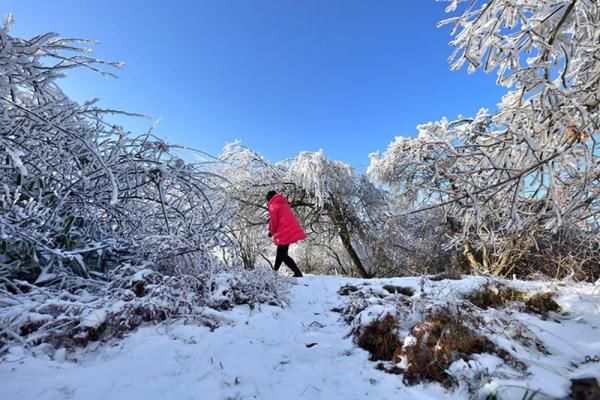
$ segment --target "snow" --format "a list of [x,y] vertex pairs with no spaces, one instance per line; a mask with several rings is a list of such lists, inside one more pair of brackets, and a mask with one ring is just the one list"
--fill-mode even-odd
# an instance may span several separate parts
[[8,155],[9,155],[12,160],[14,167],[18,169],[20,174],[25,177],[28,173],[27,169],[23,163],[22,157],[26,154],[22,151],[17,149],[13,149],[7,146],[6,151]]
[[[484,283],[483,278],[470,278],[459,281],[434,282],[417,278],[397,278],[366,281],[339,277],[305,276],[291,288],[289,308],[262,305],[253,309],[245,305],[226,312],[215,312],[212,316],[226,322],[213,331],[203,326],[187,325],[181,322],[143,327],[123,339],[73,352],[58,349],[52,356],[35,356],[16,346],[0,365],[0,399],[38,400],[55,399],[145,399],[353,399],[471,399],[463,386],[450,392],[434,382],[408,387],[402,383],[402,377],[377,370],[365,351],[356,346],[349,335],[351,327],[331,309],[345,304],[349,298],[336,294],[340,287],[349,283],[377,293],[385,283],[415,288],[414,298],[419,298],[421,286],[433,302],[448,300]],[[594,356],[600,353],[598,293],[593,285],[572,284],[553,288],[560,293],[558,302],[569,313],[545,320],[516,311],[512,314],[541,338],[551,354],[547,357],[530,351],[519,354],[529,367],[528,374],[520,374],[493,354],[475,355],[472,359],[458,361],[449,366],[452,374],[472,380],[486,370],[491,376],[482,385],[482,393],[500,393],[503,399],[522,398],[526,388],[542,389],[544,396],[563,397],[568,395],[570,378],[600,376],[600,363],[584,362],[586,355]],[[389,310],[386,306],[374,302],[363,312],[366,317]],[[513,282],[521,288],[538,289],[545,285],[538,283]],[[101,320],[103,314],[88,315],[90,323]]]
[[50,272],[52,269],[51,265],[43,268],[42,269],[35,282],[37,284],[41,284],[41,283],[50,281],[57,278],[60,275]]
[[84,316],[80,326],[86,328],[96,329],[106,321],[108,314],[107,310],[100,309],[98,310],[92,310]]

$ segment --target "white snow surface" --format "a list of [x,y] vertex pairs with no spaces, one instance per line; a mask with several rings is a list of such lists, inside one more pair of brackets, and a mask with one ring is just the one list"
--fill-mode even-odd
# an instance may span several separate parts
[[[13,347],[0,365],[0,400],[98,399],[148,400],[169,399],[328,399],[472,399],[463,384],[454,390],[447,390],[435,382],[408,387],[402,383],[402,377],[377,370],[367,352],[356,346],[349,334],[350,328],[332,308],[342,306],[349,299],[336,293],[346,283],[378,290],[386,283],[412,287],[418,297],[421,286],[442,299],[470,290],[484,281],[480,278],[424,283],[418,278],[401,278],[364,281],[350,278],[305,276],[291,290],[289,308],[262,306],[252,310],[247,306],[239,306],[230,311],[219,313],[227,323],[213,331],[206,327],[174,322],[140,328],[124,339],[72,352],[59,349],[51,356],[34,356],[21,348]],[[586,357],[600,354],[599,292],[594,285],[573,285],[550,288],[559,292],[558,302],[569,315],[545,321],[531,315],[517,312],[512,314],[537,334],[552,354],[548,356],[524,352],[522,359],[528,366],[528,373],[520,376],[496,356],[489,354],[477,355],[466,361],[460,360],[449,366],[452,374],[470,378],[485,370],[495,374],[486,381],[481,393],[496,392],[504,399],[521,399],[525,390],[543,390],[535,399],[565,397],[569,392],[569,379],[579,377],[600,376],[600,362],[584,362]],[[387,309],[374,303],[373,309],[363,311],[367,316]],[[520,282],[521,288],[538,289],[544,284]]]

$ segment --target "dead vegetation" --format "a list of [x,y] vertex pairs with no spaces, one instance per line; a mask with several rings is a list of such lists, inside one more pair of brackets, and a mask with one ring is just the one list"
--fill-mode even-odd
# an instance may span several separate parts
[[362,348],[370,352],[370,361],[391,361],[401,348],[401,345],[398,334],[398,330],[399,324],[395,317],[388,313],[384,318],[377,319],[360,331],[357,337],[357,344]]
[[558,304],[554,299],[557,293],[551,292],[544,292],[540,293],[537,293],[530,297],[525,301],[525,310],[528,312],[538,314],[545,318],[547,318],[550,312],[560,312],[561,308]]
[[462,279],[462,276],[461,272],[455,269],[453,269],[434,275],[433,275],[428,278],[432,281],[453,280],[458,280]]
[[[358,346],[368,351],[370,361],[378,361],[376,368],[391,374],[402,375],[405,384],[414,385],[423,382],[438,382],[446,388],[455,387],[458,382],[449,371],[450,365],[459,360],[471,361],[476,354],[494,354],[518,374],[527,374],[528,367],[518,356],[520,351],[531,351],[547,357],[550,353],[544,342],[521,321],[510,317],[512,310],[520,310],[544,316],[561,309],[554,299],[556,294],[552,292],[529,293],[491,280],[465,296],[464,300],[442,304],[427,294],[417,299],[406,297],[414,294],[412,289],[388,284],[382,288],[389,293],[402,295],[381,297],[381,293],[370,288],[359,288],[349,293],[349,300],[344,307],[338,309],[347,323],[353,325],[352,334]],[[389,312],[367,324],[360,322],[371,313],[368,308],[395,305],[395,311]],[[507,348],[497,340],[497,335],[514,343],[516,347]],[[468,390],[475,390],[478,384],[474,383]]]
[[452,262],[453,269],[463,271],[468,274],[477,274],[482,273],[500,277],[516,276],[525,280],[560,279],[569,277],[578,281],[595,282],[600,276],[600,234],[575,228],[561,230],[555,233],[545,231],[513,233],[511,237],[506,239],[499,243],[493,241],[480,243],[476,248],[468,243],[464,243],[464,250],[455,252]]
[[484,310],[489,308],[500,309],[511,303],[518,303],[525,312],[541,315],[543,318],[547,318],[550,312],[560,312],[561,308],[554,299],[556,293],[550,291],[537,293],[529,296],[524,292],[502,284],[488,282],[479,289],[472,292],[466,296],[466,299],[476,306]]
[[391,285],[385,285],[384,284],[383,289],[392,294],[401,294],[409,297],[413,296],[415,292],[413,288]]
[[571,379],[571,399],[576,400],[600,399],[600,382],[598,378],[591,377],[593,378],[587,378]]
[[346,296],[350,295],[350,294],[358,291],[360,289],[359,288],[355,286],[350,284],[346,284],[339,289],[337,293],[341,296]]
[[401,322],[395,316],[388,314],[375,320],[366,326],[354,331],[356,343],[362,348],[369,352],[371,361],[386,361],[390,363],[378,363],[376,368],[392,374],[402,374],[405,383],[412,385],[425,381],[436,381],[448,388],[454,386],[455,382],[447,372],[449,365],[459,359],[466,359],[473,354],[490,353],[496,353],[502,358],[509,357],[509,352],[502,352],[491,342],[486,337],[476,334],[467,324],[472,323],[481,323],[475,319],[460,315],[448,309],[444,309],[434,313],[415,325],[410,332],[412,339],[403,346],[400,340],[399,331]]
[[460,317],[446,310],[431,315],[412,329],[411,334],[414,339],[411,343],[403,347],[395,362],[401,361],[406,367],[404,374],[404,382],[413,385],[423,381],[436,381],[448,388],[454,386],[454,380],[447,372],[449,365],[459,359],[466,359],[473,354],[477,354],[495,351],[495,346],[486,338],[477,334],[471,329],[466,326]]
[[524,301],[525,297],[524,293],[513,288],[500,284],[494,284],[488,282],[479,289],[467,295],[465,298],[478,307],[485,310],[489,308],[499,308],[504,307],[508,302]]

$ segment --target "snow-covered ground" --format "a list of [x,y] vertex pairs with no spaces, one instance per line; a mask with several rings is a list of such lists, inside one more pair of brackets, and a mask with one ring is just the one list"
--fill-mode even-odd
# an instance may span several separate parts
[[[34,357],[19,348],[12,348],[9,355],[0,365],[0,400],[88,399],[128,399],[278,399],[470,399],[464,385],[450,392],[433,382],[409,387],[402,384],[402,377],[377,370],[368,353],[356,346],[349,334],[350,328],[332,308],[344,306],[349,297],[337,295],[339,288],[347,283],[376,290],[389,283],[415,288],[415,296],[421,296],[421,288],[443,300],[477,287],[484,279],[471,278],[458,281],[424,282],[418,278],[403,278],[365,281],[347,278],[307,276],[292,287],[288,309],[264,305],[253,310],[246,306],[239,306],[228,312],[215,312],[214,317],[227,322],[212,332],[206,327],[172,323],[141,328],[124,339],[110,344],[66,354],[61,349],[52,356]],[[529,369],[522,375],[501,364],[494,356],[478,356],[468,363],[460,361],[452,365],[453,371],[468,377],[481,372],[482,368],[497,368],[497,376],[488,379],[486,385],[504,398],[522,398],[524,388],[540,389],[551,397],[567,396],[571,377],[600,376],[600,365],[592,358],[600,353],[600,325],[599,294],[592,285],[573,285],[553,288],[559,290],[558,302],[568,314],[545,320],[523,313],[513,312],[514,318],[520,320],[543,341],[551,355],[528,352],[515,345]],[[373,314],[386,308],[375,301],[372,308],[362,312]],[[520,284],[534,289],[542,284]]]

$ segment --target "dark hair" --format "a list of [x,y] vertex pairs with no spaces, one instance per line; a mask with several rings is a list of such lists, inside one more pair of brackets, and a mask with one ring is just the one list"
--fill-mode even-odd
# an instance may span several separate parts
[[268,203],[277,193],[278,192],[272,190],[268,192],[266,196],[266,197]]

